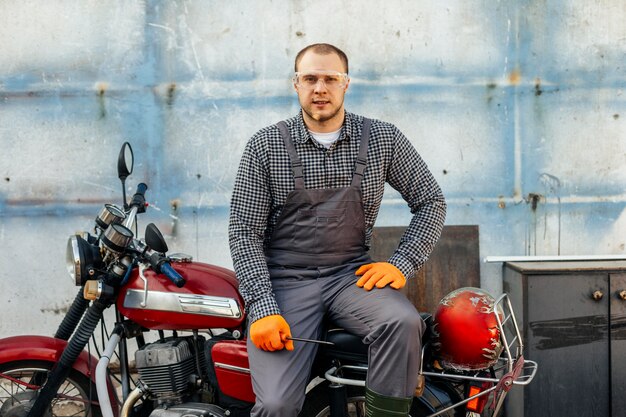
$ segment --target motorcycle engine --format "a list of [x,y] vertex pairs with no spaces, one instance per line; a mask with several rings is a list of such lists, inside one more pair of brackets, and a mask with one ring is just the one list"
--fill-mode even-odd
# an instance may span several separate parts
[[135,357],[136,365],[140,379],[150,394],[150,398],[156,400],[159,405],[166,405],[179,404],[185,400],[187,396],[198,390],[198,382],[207,372],[206,359],[203,350],[205,339],[200,336],[196,338],[190,337],[172,337],[148,344],[136,352]]

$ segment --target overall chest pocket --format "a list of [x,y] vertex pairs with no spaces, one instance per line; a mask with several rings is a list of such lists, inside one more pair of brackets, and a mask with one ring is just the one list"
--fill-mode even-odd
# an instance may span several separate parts
[[292,241],[295,246],[302,250],[312,253],[325,253],[331,251],[341,251],[345,245],[345,235],[349,230],[348,223],[346,217],[346,209],[325,209],[317,208],[315,209],[299,209],[297,215],[295,224],[294,224]]

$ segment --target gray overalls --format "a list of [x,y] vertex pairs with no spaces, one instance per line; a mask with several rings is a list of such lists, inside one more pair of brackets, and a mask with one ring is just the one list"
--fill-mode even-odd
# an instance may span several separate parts
[[[345,188],[305,189],[302,165],[284,122],[277,123],[290,158],[296,188],[289,194],[276,226],[266,254],[274,295],[293,336],[315,339],[321,338],[322,325],[325,317],[352,333],[361,337],[369,346],[369,370],[366,383],[369,388],[379,393],[394,397],[412,397],[416,386],[420,362],[421,339],[425,326],[416,309],[401,292],[389,287],[367,291],[356,286],[355,272],[358,267],[371,261],[365,245],[365,221],[362,202],[361,183],[366,167],[366,159],[369,140],[370,120],[364,119],[359,153],[350,186]],[[258,399],[251,413],[251,417],[296,417],[302,406],[311,367],[317,348],[316,344],[295,342],[293,351],[268,352],[258,349],[248,339],[248,351],[254,391]]]

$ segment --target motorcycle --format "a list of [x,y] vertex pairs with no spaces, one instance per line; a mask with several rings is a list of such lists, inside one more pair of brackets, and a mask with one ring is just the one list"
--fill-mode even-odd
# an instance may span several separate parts
[[[128,203],[126,196],[126,179],[132,173],[134,156],[130,143],[124,143],[119,153],[117,168],[122,185],[123,207],[107,203],[96,218],[93,234],[85,232],[69,237],[67,248],[67,265],[69,274],[80,289],[54,337],[27,335],[0,339],[0,417],[103,416],[128,417],[248,416],[255,399],[252,388],[245,341],[246,315],[234,271],[195,261],[183,254],[170,254],[165,240],[155,224],[147,224],[143,240],[136,238],[137,215],[146,211],[146,184],[141,183]],[[410,415],[414,417],[498,415],[509,390],[514,386],[530,384],[537,370],[537,363],[524,359],[522,340],[507,294],[495,300],[475,289],[463,289],[443,299],[435,316],[421,314],[429,328],[424,337],[419,382]],[[341,417],[365,415],[365,376],[367,372],[367,347],[359,338],[329,324],[322,341],[293,338],[298,343],[320,343],[300,417]],[[96,356],[86,350],[99,325],[104,347]],[[103,313],[113,306],[115,313],[115,325],[109,333]],[[475,327],[467,326],[468,305],[474,305]],[[137,343],[133,367],[127,342],[132,339]],[[116,356],[119,360],[119,372],[112,372],[110,361]],[[143,334],[157,331],[156,341],[147,342]],[[466,337],[465,344],[453,339],[459,335]],[[477,299],[486,304],[476,311]]]

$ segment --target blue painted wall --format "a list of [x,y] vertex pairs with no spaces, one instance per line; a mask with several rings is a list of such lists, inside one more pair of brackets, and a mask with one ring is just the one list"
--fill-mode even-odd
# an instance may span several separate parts
[[[0,1],[0,337],[23,332],[53,334],[65,307],[76,294],[64,267],[66,237],[78,230],[91,230],[94,217],[105,202],[120,202],[121,193],[114,166],[120,145],[127,139],[135,149],[136,169],[128,184],[130,193],[138,181],[148,182],[151,208],[141,223],[155,222],[167,236],[171,250],[190,253],[198,260],[231,267],[226,236],[229,197],[238,161],[247,139],[258,129],[296,113],[299,106],[289,81],[296,52],[311,42],[330,42],[342,47],[350,57],[352,83],[345,102],[348,110],[395,123],[415,144],[441,184],[449,202],[448,224],[479,224],[481,255],[624,254],[626,223],[626,4],[621,0],[519,1],[346,1],[329,5],[303,1],[125,1]],[[377,225],[407,225],[408,211],[393,190],[388,191]],[[494,292],[501,291],[500,264],[482,264],[482,286]]]

